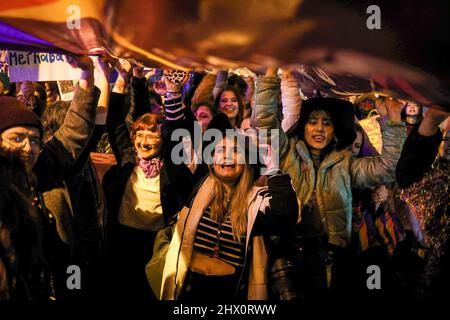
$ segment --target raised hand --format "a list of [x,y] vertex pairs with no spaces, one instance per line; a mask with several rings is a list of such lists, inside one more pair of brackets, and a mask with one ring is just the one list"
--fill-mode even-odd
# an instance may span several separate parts
[[266,71],[266,74],[264,75],[271,77],[277,76],[278,67],[276,66],[269,66]]
[[78,55],[73,55],[71,56],[66,56],[66,60],[72,67],[81,69],[82,71],[80,78],[79,87],[85,90],[90,92],[94,90],[94,65],[92,60],[90,57],[83,55],[82,56]]
[[282,81],[286,81],[295,80],[295,77],[293,75],[293,70],[295,70],[296,69],[292,67],[282,68]]
[[189,76],[188,72],[179,70],[164,70],[164,80],[167,90],[167,92],[180,92],[182,87],[187,81],[189,77]]
[[394,99],[390,99],[388,98],[385,102],[389,118],[394,121],[398,121],[397,122],[401,121],[401,113],[404,108],[405,104],[403,101],[398,100]]
[[218,70],[216,74],[217,76],[216,80],[216,84],[226,82],[228,78],[228,71],[226,70]]
[[418,134],[425,136],[433,136],[438,131],[438,127],[446,118],[450,116],[450,113],[438,109],[438,106],[432,106],[425,114],[425,116],[418,129]]
[[112,65],[109,63],[112,62],[111,58],[104,56],[97,56],[93,61],[95,67],[99,72],[103,78],[105,78],[108,82],[110,73],[112,70]]
[[84,55],[66,55],[66,61],[74,68],[78,68],[82,70],[93,71],[94,67],[92,59],[88,56]]
[[161,80],[154,82],[153,87],[154,91],[159,95],[161,96],[165,96],[167,92],[167,88],[164,80]]
[[114,67],[117,71],[119,76],[117,78],[113,88],[113,92],[121,94],[124,94],[126,90],[125,89],[129,81],[131,75],[132,65],[128,60],[123,59],[115,60]]
[[144,70],[144,66],[140,65],[134,65],[133,68],[133,77],[139,78],[140,79],[144,78],[145,75]]
[[387,110],[386,106],[384,102],[385,102],[386,97],[382,96],[383,97],[377,97],[375,101],[375,107],[377,112],[381,118],[387,116]]
[[114,67],[117,71],[120,77],[126,81],[128,80],[132,69],[132,65],[131,64],[128,60],[124,59],[119,59],[115,61]]
[[385,97],[381,98],[378,98],[375,103],[376,107],[377,110],[381,117],[385,116],[387,114],[388,117],[391,121],[396,122],[401,122],[401,113],[405,105],[406,104],[402,101],[397,100],[389,97]]

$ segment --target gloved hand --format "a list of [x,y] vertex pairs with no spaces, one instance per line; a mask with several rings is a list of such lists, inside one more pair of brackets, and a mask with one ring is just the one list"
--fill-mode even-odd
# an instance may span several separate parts
[[167,92],[180,92],[182,87],[187,81],[189,77],[189,73],[185,71],[179,70],[164,70],[164,80],[167,88]]

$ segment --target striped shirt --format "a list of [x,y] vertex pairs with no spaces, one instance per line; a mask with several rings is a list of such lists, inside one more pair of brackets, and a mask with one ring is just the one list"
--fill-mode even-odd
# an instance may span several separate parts
[[166,120],[171,121],[175,121],[184,119],[184,115],[183,111],[184,107],[182,103],[182,97],[180,93],[167,93],[164,103]]
[[219,234],[218,235],[219,223],[211,218],[210,210],[209,206],[205,211],[199,223],[194,242],[194,250],[199,253],[212,257],[214,256],[214,251],[217,244],[219,249],[217,258],[235,267],[243,267],[244,262],[245,242],[245,235],[241,240],[241,242],[237,242],[234,238],[232,230],[232,227],[229,215],[224,219],[221,225]]

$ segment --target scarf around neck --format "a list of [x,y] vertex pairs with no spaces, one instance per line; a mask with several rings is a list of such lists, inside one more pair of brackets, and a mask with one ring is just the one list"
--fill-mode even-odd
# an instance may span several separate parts
[[147,160],[143,159],[138,156],[139,161],[138,166],[142,169],[144,173],[146,178],[153,178],[159,175],[161,167],[163,166],[163,162],[161,161],[159,157],[151,158],[153,159]]

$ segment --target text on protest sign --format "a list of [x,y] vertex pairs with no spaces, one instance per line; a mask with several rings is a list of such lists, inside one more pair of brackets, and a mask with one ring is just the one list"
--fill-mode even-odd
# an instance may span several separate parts
[[11,82],[30,81],[47,81],[70,80],[79,79],[81,71],[72,67],[67,61],[65,56],[61,54],[51,53],[26,52],[22,51],[15,51],[9,50],[8,55],[9,73]]

